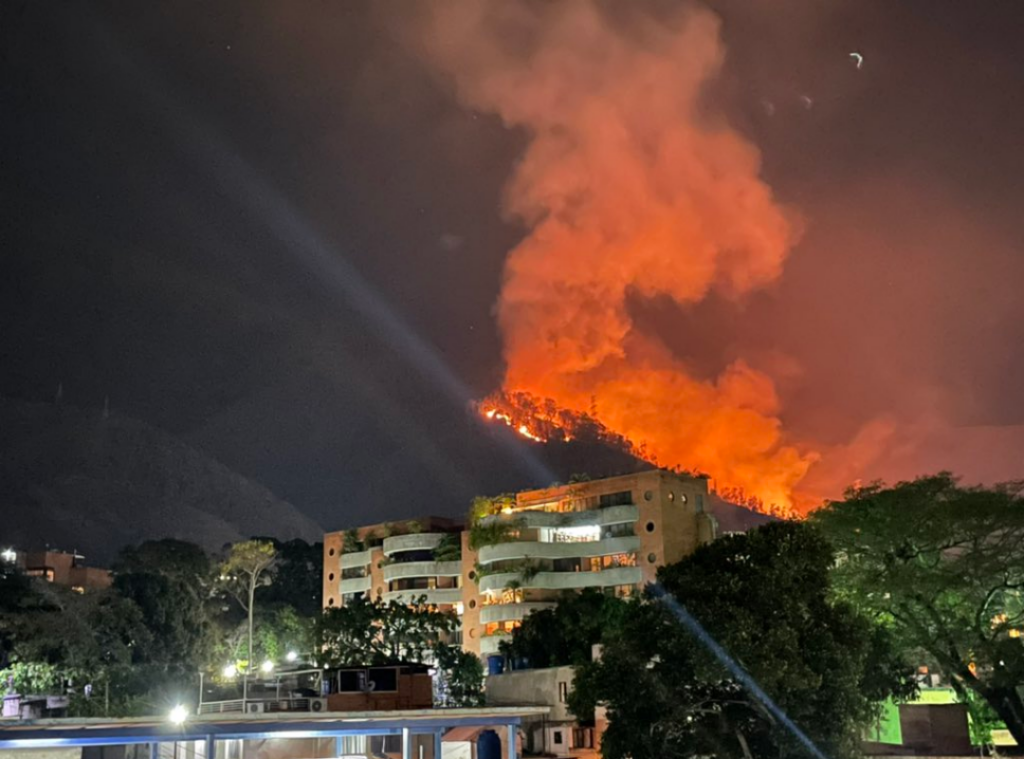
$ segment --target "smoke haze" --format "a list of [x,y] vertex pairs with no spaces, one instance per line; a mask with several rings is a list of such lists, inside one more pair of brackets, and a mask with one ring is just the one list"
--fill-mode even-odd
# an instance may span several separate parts
[[435,61],[454,78],[460,100],[469,107],[498,114],[507,126],[525,129],[529,142],[505,190],[504,211],[530,230],[508,257],[497,311],[504,342],[505,391],[531,393],[577,411],[586,411],[639,445],[658,463],[711,472],[721,487],[740,490],[785,508],[814,455],[786,443],[778,417],[779,403],[771,378],[738,359],[710,380],[697,379],[655,334],[639,329],[629,310],[630,299],[666,296],[679,305],[700,302],[713,291],[734,300],[777,280],[800,227],[761,179],[759,151],[701,99],[707,85],[719,72],[723,57],[717,16],[694,7],[656,18],[637,13],[612,14],[589,3],[520,4],[472,2],[437,5],[426,37]]

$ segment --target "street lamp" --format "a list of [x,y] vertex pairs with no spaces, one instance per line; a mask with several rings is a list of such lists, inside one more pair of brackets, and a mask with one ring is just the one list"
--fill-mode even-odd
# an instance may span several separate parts
[[233,664],[228,664],[223,668],[222,673],[223,677],[227,679],[233,679],[237,674],[237,667]]
[[173,724],[179,726],[185,722],[188,716],[188,710],[183,704],[178,704],[169,712],[169,721]]
[[286,655],[286,660],[291,663],[296,661],[299,655],[294,651],[289,651]]
[[13,548],[8,548],[0,552],[0,556],[6,563],[14,563],[17,555]]
[[262,672],[268,674],[274,670],[274,664],[271,660],[267,660],[262,663],[260,668]]

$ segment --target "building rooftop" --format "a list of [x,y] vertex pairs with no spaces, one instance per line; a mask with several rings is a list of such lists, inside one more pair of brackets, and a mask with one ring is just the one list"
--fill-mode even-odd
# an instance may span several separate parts
[[230,715],[190,715],[184,723],[177,725],[165,718],[153,717],[110,719],[100,718],[0,721],[0,749],[24,749],[60,746],[117,745],[203,740],[286,738],[309,738],[351,735],[371,735],[392,734],[404,728],[414,733],[429,733],[459,727],[518,725],[525,718],[546,716],[549,708],[532,706],[504,706],[500,707],[361,712],[248,714]]

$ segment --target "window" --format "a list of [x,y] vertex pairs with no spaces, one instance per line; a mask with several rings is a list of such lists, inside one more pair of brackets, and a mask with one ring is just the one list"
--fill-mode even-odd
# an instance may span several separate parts
[[702,494],[696,494],[695,508],[696,512],[701,513],[704,511],[704,502]]
[[670,502],[675,500],[675,493],[669,490],[668,495],[668,499]]
[[599,503],[600,507],[616,506],[621,505],[630,505],[633,501],[631,491],[622,491],[609,494],[604,494],[599,497]]
[[655,529],[655,525],[654,522],[647,522],[645,526],[645,528],[648,533],[652,533]]
[[649,553],[647,558],[649,562],[649,563],[653,564],[656,562],[657,558],[655,553]]
[[333,597],[329,597],[328,600],[328,605],[333,607],[335,604],[335,598]]
[[334,556],[336,552],[335,548],[330,548],[328,552],[329,556]]
[[651,501],[653,498],[653,492],[650,490],[646,490],[648,491],[645,491],[643,496],[645,501]]
[[469,608],[471,609],[475,609],[477,604],[475,599],[471,599],[469,602]]
[[568,685],[567,681],[560,681],[558,684],[558,697],[560,703],[566,703],[568,694]]
[[687,503],[688,499],[686,494],[684,493],[680,493],[680,502],[684,504]]
[[334,573],[330,573],[328,576],[328,580],[333,582],[335,578],[335,574]]
[[368,682],[372,684],[372,688],[374,692],[393,692],[397,691],[398,679],[398,672],[397,668],[389,667],[387,668],[372,668],[368,670],[367,677]]
[[561,730],[554,730],[552,734],[553,738],[553,743],[556,745],[563,745],[563,736]]

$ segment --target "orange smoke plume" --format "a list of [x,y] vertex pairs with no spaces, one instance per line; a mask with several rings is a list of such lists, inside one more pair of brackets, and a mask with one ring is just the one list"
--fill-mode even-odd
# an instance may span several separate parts
[[815,455],[785,444],[778,416],[779,403],[771,378],[738,360],[713,380],[696,379],[654,334],[641,334],[628,311],[628,298],[667,296],[682,305],[697,303],[714,290],[733,299],[774,282],[798,232],[761,177],[758,150],[707,108],[701,96],[724,59],[716,16],[694,8],[656,19],[639,15],[632,3],[604,8],[585,2],[534,3],[473,1],[432,6],[428,54],[454,81],[459,99],[470,108],[493,113],[528,136],[527,147],[506,188],[504,212],[527,226],[528,234],[509,255],[497,309],[506,363],[504,391],[548,398],[567,409],[586,413],[643,448],[659,465],[709,472],[721,486],[785,510]]

